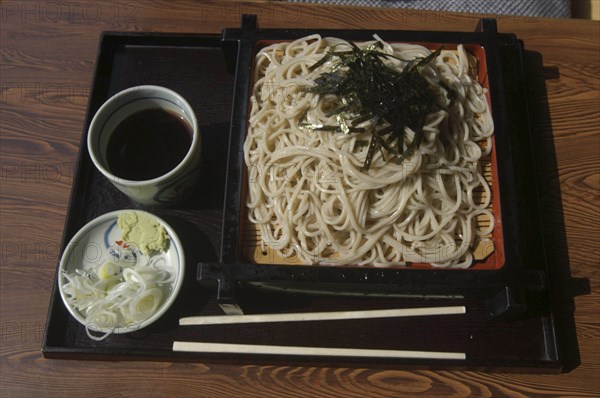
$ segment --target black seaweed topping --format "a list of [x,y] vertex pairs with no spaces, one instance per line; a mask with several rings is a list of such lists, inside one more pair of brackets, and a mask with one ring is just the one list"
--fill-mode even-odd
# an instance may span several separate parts
[[[368,171],[375,153],[378,149],[384,156],[384,151],[397,156],[396,160],[399,164],[421,144],[426,117],[436,105],[435,98],[429,83],[422,75],[423,68],[441,52],[441,47],[425,58],[407,63],[403,70],[399,71],[386,66],[383,60],[387,58],[398,58],[380,51],[384,46],[379,41],[365,49],[361,49],[353,43],[349,43],[351,49],[343,51],[332,50],[316,63],[310,67],[311,71],[333,59],[337,59],[332,72],[324,72],[315,79],[315,84],[306,90],[318,94],[321,100],[328,95],[337,97],[340,105],[328,115],[337,115],[338,125],[312,125],[305,122],[300,123],[300,128],[325,131],[336,131],[345,133],[369,131],[372,135],[363,167],[363,171]],[[404,151],[405,127],[409,128],[416,133]],[[367,121],[371,121],[369,129],[356,127]],[[452,93],[447,86],[442,85],[451,99]]]

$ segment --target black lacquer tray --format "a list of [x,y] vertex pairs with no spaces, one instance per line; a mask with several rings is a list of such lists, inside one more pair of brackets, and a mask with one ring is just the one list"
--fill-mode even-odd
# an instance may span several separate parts
[[[561,367],[550,303],[533,165],[523,67],[523,44],[512,34],[497,34],[494,20],[482,20],[476,33],[400,31],[296,30],[258,30],[255,16],[243,16],[242,29],[225,29],[221,35],[147,33],[104,33],[101,38],[94,81],[63,238],[62,249],[83,224],[104,213],[122,208],[142,208],[163,217],[177,232],[185,245],[187,279],[175,304],[160,321],[142,330],[124,335],[112,335],[100,342],[92,341],[63,306],[55,280],[42,349],[45,357],[95,359],[199,360],[282,363],[322,363],[447,368],[485,368],[538,371],[559,371]],[[485,49],[496,132],[503,226],[505,266],[494,270],[374,269],[251,264],[240,255],[243,170],[242,145],[245,134],[253,57],[256,43],[262,40],[288,40],[315,33],[354,40],[369,40],[374,33],[393,41],[428,43],[476,43]],[[174,208],[149,208],[135,204],[117,190],[93,167],[85,146],[87,129],[95,112],[106,99],[124,88],[142,84],[162,85],[181,93],[195,109],[203,138],[203,171],[195,195],[187,202]],[[172,341],[182,341],[466,352],[466,361],[446,361],[403,359],[293,357],[180,353],[172,351]],[[457,316],[245,325],[178,326],[179,317],[218,314],[223,312],[268,313],[398,308],[465,304],[468,314]]]

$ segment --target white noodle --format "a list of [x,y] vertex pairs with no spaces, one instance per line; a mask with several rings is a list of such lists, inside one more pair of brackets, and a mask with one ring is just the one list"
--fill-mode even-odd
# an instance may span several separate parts
[[[491,233],[495,220],[488,208],[491,198],[490,189],[482,174],[480,158],[490,153],[493,124],[484,88],[468,74],[469,63],[466,52],[461,44],[456,52],[444,51],[424,69],[423,76],[438,90],[437,101],[445,109],[428,114],[423,131],[423,140],[418,150],[398,165],[392,156],[382,157],[379,152],[374,156],[368,172],[361,171],[368,147],[356,143],[370,139],[369,133],[338,133],[301,129],[297,126],[304,117],[310,124],[337,125],[336,116],[326,117],[328,107],[335,106],[336,99],[319,97],[305,91],[321,73],[333,70],[331,60],[313,71],[308,70],[334,45],[345,45],[343,40],[314,35],[288,43],[277,43],[263,49],[257,54],[249,126],[244,152],[249,178],[247,206],[249,220],[258,226],[263,244],[289,259],[298,259],[307,264],[347,264],[385,266],[422,262],[438,267],[469,267],[473,261],[472,246],[476,238]],[[386,59],[387,66],[401,70],[406,62],[429,55],[430,51],[423,46],[382,42],[384,51],[404,60]],[[475,217],[487,215],[491,224],[481,231],[475,228]],[[457,99],[452,103],[440,85],[440,80],[455,91]],[[410,142],[414,133],[407,128],[405,144]],[[473,197],[482,190],[483,202]],[[359,43],[363,48],[374,42]],[[438,137],[444,134],[444,144]]]

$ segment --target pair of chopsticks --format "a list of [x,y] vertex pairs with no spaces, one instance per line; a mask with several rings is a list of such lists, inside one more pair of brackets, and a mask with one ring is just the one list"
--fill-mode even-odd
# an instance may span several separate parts
[[[465,353],[451,352],[416,351],[369,349],[292,346],[262,345],[194,342],[186,342],[174,341],[172,350],[184,352],[221,353],[250,354],[321,356],[355,357],[399,358],[411,358],[461,360],[467,359]],[[294,322],[363,319],[445,315],[465,314],[467,309],[463,306],[451,306],[447,307],[433,307],[398,309],[354,311],[274,314],[240,315],[210,316],[202,316],[181,318],[179,324],[183,326],[192,325],[207,325],[278,322]]]

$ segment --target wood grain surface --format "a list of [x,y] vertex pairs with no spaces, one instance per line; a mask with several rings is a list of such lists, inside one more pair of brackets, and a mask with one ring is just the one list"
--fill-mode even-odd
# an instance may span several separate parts
[[498,17],[499,31],[516,33],[528,49],[527,70],[534,132],[536,163],[539,176],[547,253],[555,267],[555,277],[564,281],[555,295],[555,308],[566,313],[574,309],[573,332],[562,337],[567,358],[565,374],[543,375],[465,371],[445,371],[251,365],[212,363],[127,362],[51,360],[42,358],[40,347],[57,263],[72,180],[82,132],[100,31],[220,32],[223,27],[238,27],[240,13],[257,13],[261,27],[310,27],[473,31],[480,15],[289,4],[280,2],[110,1],[53,2],[8,0],[0,2],[0,105],[1,156],[0,397],[138,396],[263,397],[373,397],[598,397],[600,393],[600,71],[600,23],[591,21]]

